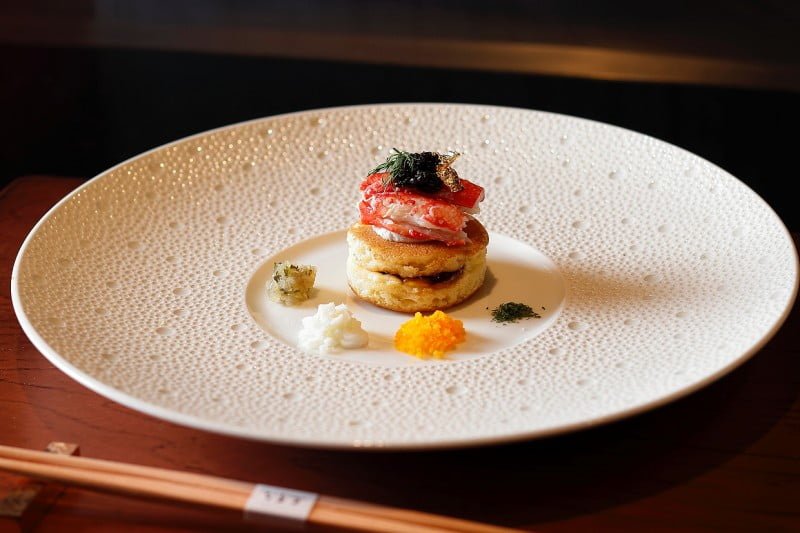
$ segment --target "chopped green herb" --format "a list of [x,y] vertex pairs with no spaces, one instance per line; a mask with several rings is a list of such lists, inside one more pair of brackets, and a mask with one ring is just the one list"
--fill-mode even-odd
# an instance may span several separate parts
[[542,317],[529,306],[525,304],[514,302],[507,302],[499,305],[499,306],[492,310],[492,321],[503,323],[512,322],[516,322],[522,319],[533,318],[540,318]]

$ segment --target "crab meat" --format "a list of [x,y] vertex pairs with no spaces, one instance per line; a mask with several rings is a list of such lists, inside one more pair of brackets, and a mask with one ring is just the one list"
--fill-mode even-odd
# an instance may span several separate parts
[[463,245],[468,240],[464,228],[469,217],[467,213],[476,209],[483,196],[483,189],[464,179],[465,188],[456,194],[446,190],[433,196],[406,189],[395,188],[390,184],[384,184],[386,173],[377,173],[367,177],[361,185],[362,197],[359,207],[362,223],[381,228],[406,238],[422,241],[435,240],[443,242],[449,246]]
[[359,207],[362,223],[380,227],[407,238],[418,240],[436,240],[444,242],[448,245],[463,245],[466,241],[466,235],[463,230],[468,215],[452,204],[403,191],[375,194],[368,199],[360,202]]
[[[459,180],[463,188],[457,192],[452,192],[444,186],[441,191],[434,194],[427,194],[414,191],[412,193],[431,198],[438,198],[463,208],[469,212],[477,210],[479,203],[484,200],[485,194],[483,188],[463,178]],[[376,193],[389,192],[400,190],[396,188],[388,182],[388,173],[375,173],[367,177],[361,184],[360,189],[365,197],[369,196]]]

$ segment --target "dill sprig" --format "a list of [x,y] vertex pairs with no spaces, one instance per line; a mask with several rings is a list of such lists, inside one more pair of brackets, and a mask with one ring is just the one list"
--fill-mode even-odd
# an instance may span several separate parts
[[414,161],[411,153],[392,147],[393,153],[390,154],[385,161],[378,165],[370,171],[370,175],[380,172],[386,172],[387,174],[383,179],[383,185],[386,186],[392,182],[395,176],[410,172],[413,170]]

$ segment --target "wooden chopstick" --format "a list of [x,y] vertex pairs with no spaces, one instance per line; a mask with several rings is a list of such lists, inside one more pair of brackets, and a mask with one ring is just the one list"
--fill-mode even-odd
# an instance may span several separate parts
[[[167,480],[192,486],[203,486],[217,490],[234,492],[251,491],[254,484],[207,475],[178,471],[174,471],[158,468],[77,456],[67,456],[36,450],[0,445],[0,458],[19,459],[44,464],[78,467],[91,471],[124,474],[143,478]],[[66,457],[70,457],[73,461],[62,461]]]
[[[37,478],[52,480],[103,492],[233,510],[245,511],[246,504],[256,484],[212,476],[83,457],[67,456],[0,445],[0,469]],[[477,533],[509,532],[516,530],[443,516],[370,504],[320,495],[306,519],[311,523],[355,530],[406,533],[462,532]]]
[[[28,476],[52,480],[89,489],[131,496],[167,501],[177,501],[183,503],[233,510],[244,511],[249,492],[221,492],[205,487],[192,487],[185,484],[128,475],[84,470],[80,468],[44,464],[21,460],[0,458],[0,468]],[[435,527],[428,527],[423,524],[404,523],[397,520],[366,516],[358,513],[341,512],[337,509],[318,509],[319,501],[309,517],[309,521],[321,524],[359,530],[374,531],[420,533],[431,533],[454,530]]]

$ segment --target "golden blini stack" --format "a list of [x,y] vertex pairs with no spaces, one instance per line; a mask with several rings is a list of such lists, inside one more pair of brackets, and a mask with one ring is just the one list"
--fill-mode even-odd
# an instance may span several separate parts
[[348,249],[347,274],[350,287],[357,296],[378,306],[398,312],[424,312],[451,307],[469,298],[483,283],[486,270],[486,249],[489,239],[486,229],[476,220],[472,218],[466,224],[467,243],[459,246],[451,246],[435,241],[415,243],[398,242],[385,240],[375,233],[372,226],[358,223],[352,226],[347,233]]

